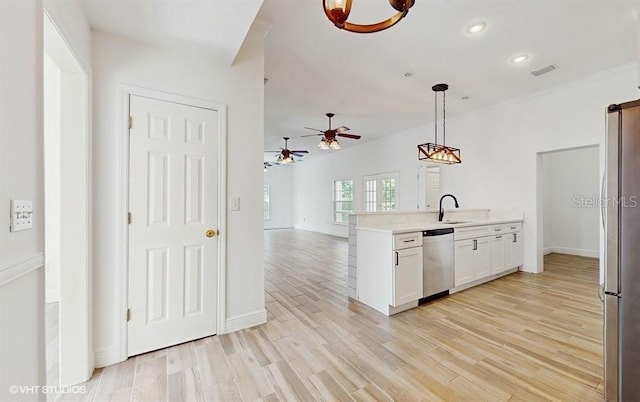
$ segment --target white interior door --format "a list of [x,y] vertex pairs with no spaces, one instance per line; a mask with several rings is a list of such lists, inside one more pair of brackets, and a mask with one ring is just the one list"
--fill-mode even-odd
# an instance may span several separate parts
[[216,334],[217,288],[217,183],[218,111],[137,96],[130,96],[130,164],[129,201],[131,217],[129,229],[129,290],[128,355],[130,356]]

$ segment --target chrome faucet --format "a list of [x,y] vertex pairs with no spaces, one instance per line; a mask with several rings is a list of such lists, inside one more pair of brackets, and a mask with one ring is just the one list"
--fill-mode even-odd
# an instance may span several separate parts
[[440,223],[443,219],[444,215],[444,211],[442,205],[443,199],[447,197],[449,197],[453,198],[455,204],[455,208],[459,208],[459,205],[457,200],[455,196],[451,194],[445,194],[440,198],[439,203],[439,211],[438,220]]

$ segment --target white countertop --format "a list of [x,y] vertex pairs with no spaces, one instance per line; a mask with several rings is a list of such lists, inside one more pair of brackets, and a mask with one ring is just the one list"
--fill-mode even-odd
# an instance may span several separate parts
[[502,224],[519,222],[523,222],[523,219],[519,218],[505,219],[471,219],[462,221],[459,223],[450,223],[446,221],[440,222],[394,223],[390,224],[370,225],[357,227],[358,230],[363,230],[380,232],[384,232],[392,234],[397,234],[444,228],[454,228]]

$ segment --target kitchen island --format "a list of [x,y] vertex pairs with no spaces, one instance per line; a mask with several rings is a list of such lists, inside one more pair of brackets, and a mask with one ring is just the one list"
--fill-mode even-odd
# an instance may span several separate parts
[[[442,222],[437,222],[437,211],[427,211],[411,213],[362,214],[351,222],[356,224],[350,228],[350,258],[349,273],[350,297],[360,301],[387,315],[391,315],[416,306],[427,297],[444,295],[465,289],[517,271],[522,264],[522,227],[523,217],[521,213],[498,213],[487,210],[455,210],[447,213],[447,218]],[[427,256],[423,256],[423,238],[434,233],[451,233],[449,243],[440,241],[441,253],[450,253],[452,257],[434,255],[432,250]],[[441,267],[436,271],[428,269],[430,264],[437,264],[449,270],[452,279],[439,295],[424,293],[432,281],[442,281]]]

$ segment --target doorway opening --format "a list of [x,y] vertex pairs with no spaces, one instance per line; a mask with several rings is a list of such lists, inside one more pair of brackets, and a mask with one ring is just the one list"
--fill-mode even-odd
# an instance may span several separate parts
[[600,250],[600,210],[599,205],[600,189],[600,150],[598,144],[582,147],[550,151],[538,154],[538,267],[540,272],[545,255],[553,253],[598,259]]
[[92,375],[93,365],[90,340],[89,299],[90,269],[90,156],[88,74],[82,67],[49,16],[45,12],[43,22],[44,53],[43,58],[43,80],[45,207],[45,309],[46,313],[45,328],[47,343],[47,385],[68,386],[85,381]]

